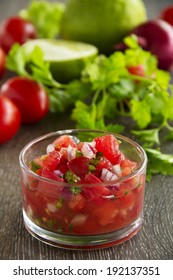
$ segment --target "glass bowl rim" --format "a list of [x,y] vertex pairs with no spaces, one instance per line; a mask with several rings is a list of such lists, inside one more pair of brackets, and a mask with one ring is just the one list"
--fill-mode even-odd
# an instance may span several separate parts
[[[67,129],[63,130],[60,130],[45,134],[34,139],[24,146],[19,155],[19,159],[20,167],[24,169],[26,172],[34,177],[38,180],[39,180],[59,186],[67,187],[72,186],[89,187],[100,186],[104,186],[117,185],[122,183],[127,180],[131,179],[137,175],[140,171],[144,169],[147,164],[147,156],[144,150],[139,144],[127,137],[116,133],[102,130],[82,129]],[[128,175],[122,177],[115,180],[89,184],[87,183],[74,183],[60,182],[44,177],[41,176],[35,173],[30,169],[29,168],[25,162],[24,158],[25,154],[28,150],[30,148],[35,144],[43,140],[50,138],[54,136],[59,136],[67,134],[69,135],[72,133],[81,133],[79,132],[90,133],[99,133],[112,135],[121,140],[121,139],[128,143],[137,149],[140,153],[142,160],[141,164],[133,172]]]

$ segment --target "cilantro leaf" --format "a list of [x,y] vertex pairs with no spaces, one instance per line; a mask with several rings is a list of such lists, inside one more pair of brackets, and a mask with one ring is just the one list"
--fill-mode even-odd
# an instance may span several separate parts
[[38,35],[39,38],[54,38],[58,35],[60,27],[61,19],[65,9],[65,5],[63,3],[59,3],[55,2],[54,3],[46,1],[34,1],[36,0],[32,1],[31,2],[27,8],[20,11],[19,14],[21,17],[32,22],[36,28]]
[[96,104],[87,105],[81,101],[77,101],[75,105],[75,107],[72,112],[72,118],[75,122],[76,120],[76,127],[80,129],[80,128],[89,129],[95,129],[108,131],[117,133],[121,133],[122,132],[124,128],[123,125],[114,124],[110,124],[106,125],[105,123],[104,116],[98,119],[97,113],[98,113]]
[[68,169],[64,175],[64,177],[68,183],[77,183],[80,179],[76,174],[69,170]]
[[70,187],[70,192],[71,190],[72,194],[76,195],[80,193],[81,193],[81,188],[76,186],[72,186],[74,187]]
[[140,130],[136,131],[134,130],[130,131],[133,132],[131,133],[139,137],[139,139],[143,141],[145,146],[153,146],[155,144],[159,145],[160,144],[159,135],[159,129],[157,128],[153,129],[147,130]]
[[86,128],[95,129],[96,110],[96,106],[94,104],[90,106],[87,105],[81,101],[77,101],[75,105],[75,107],[72,112],[72,120],[76,121],[76,127],[79,128]]
[[30,163],[30,167],[33,172],[36,173],[38,169],[39,170],[41,167],[37,162],[33,161],[32,161]]
[[144,150],[146,151],[148,158],[148,168],[147,172],[149,181],[151,179],[151,175],[157,174],[168,175],[173,175],[173,155],[168,154],[164,154],[154,149],[152,149],[148,148]]
[[140,101],[136,100],[132,100],[131,103],[131,114],[133,118],[137,123],[140,128],[142,129],[146,127],[150,123],[152,118],[151,117],[151,112],[150,108],[145,100]]
[[169,141],[173,141],[173,131],[169,131],[165,137],[165,140]]

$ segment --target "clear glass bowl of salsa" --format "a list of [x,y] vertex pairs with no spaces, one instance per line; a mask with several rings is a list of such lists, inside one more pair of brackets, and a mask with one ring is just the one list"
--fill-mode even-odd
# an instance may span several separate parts
[[24,222],[27,229],[33,236],[46,243],[58,247],[70,249],[85,249],[104,248],[121,243],[129,239],[137,233],[141,226],[143,217],[143,210],[147,157],[142,147],[133,141],[123,136],[102,131],[90,130],[80,130],[70,129],[55,132],[42,136],[34,140],[25,146],[21,152],[19,157],[21,172],[21,178]]

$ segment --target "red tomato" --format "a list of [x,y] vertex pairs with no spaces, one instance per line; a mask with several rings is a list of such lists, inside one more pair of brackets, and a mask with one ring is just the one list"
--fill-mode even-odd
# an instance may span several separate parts
[[92,200],[98,200],[98,198],[102,198],[102,197],[110,195],[110,193],[109,189],[105,186],[99,184],[103,182],[100,179],[93,175],[94,174],[88,173],[90,174],[86,174],[84,180],[83,179],[82,183],[89,184],[97,184],[98,182],[98,185],[94,186],[83,187],[83,192],[87,199]]
[[68,207],[73,211],[76,212],[80,212],[85,206],[85,197],[84,199],[83,195],[79,194],[75,195],[73,195],[71,199],[68,203]]
[[[55,181],[60,182],[64,182],[64,180],[57,175],[51,170],[46,166],[44,167],[43,168],[41,174],[41,176]],[[49,190],[47,186],[48,191],[49,193]]]
[[21,45],[30,39],[34,39],[37,37],[36,34],[36,30],[32,23],[23,19],[19,17],[11,17],[1,22],[0,27],[0,45],[7,54],[14,43],[18,43]]
[[43,164],[51,170],[55,170],[60,161],[61,156],[59,152],[55,151],[52,152],[47,156],[43,162]]
[[161,19],[167,22],[171,25],[173,26],[173,6],[169,6],[167,7],[161,12],[160,17]]
[[73,147],[77,147],[76,143],[75,142],[72,137],[71,137],[67,135],[63,135],[61,136],[54,141],[53,143],[55,146],[56,150],[60,150],[61,147],[66,148],[70,145]]
[[67,165],[72,172],[81,178],[83,178],[88,171],[89,167],[89,159],[85,157],[82,156],[78,158],[75,158],[69,162],[68,163]]
[[15,77],[6,81],[2,86],[0,92],[0,94],[7,97],[13,101],[18,108],[21,114],[21,119],[22,123],[27,124],[35,122],[39,120],[45,116],[47,114],[48,110],[48,98],[47,94],[43,88],[37,83],[27,78],[19,77]]
[[58,165],[57,169],[63,173],[64,175],[68,169],[67,163],[68,163],[67,159],[63,157],[61,157],[60,162]]
[[140,76],[145,76],[145,70],[143,65],[140,64],[136,66],[132,66],[128,67],[128,70],[130,74]]
[[119,144],[117,139],[112,135],[107,134],[107,135],[102,136],[97,138],[94,140],[96,143],[96,147],[95,147],[97,151],[102,152],[104,157],[105,157],[113,164],[118,164],[121,159],[121,155],[119,151]]
[[0,79],[2,77],[4,73],[5,67],[6,56],[2,48],[0,48]]
[[127,159],[123,159],[121,163],[121,165],[123,176],[125,176],[133,172],[137,167],[137,163],[130,160],[126,158]]
[[20,114],[20,113],[17,107],[7,98],[3,96],[0,96],[0,144],[1,144],[9,140],[16,134],[19,129],[20,125],[20,119],[21,121]]
[[94,175],[98,177],[100,177],[101,173],[101,171],[105,168],[111,171],[112,171],[112,165],[106,158],[102,158],[95,167],[96,169],[97,170],[93,171]]
[[93,214],[96,219],[98,224],[102,226],[106,226],[113,223],[115,218],[117,215],[119,211],[116,207],[115,207],[113,202],[107,201],[109,202],[104,203],[104,206],[102,206],[96,209]]

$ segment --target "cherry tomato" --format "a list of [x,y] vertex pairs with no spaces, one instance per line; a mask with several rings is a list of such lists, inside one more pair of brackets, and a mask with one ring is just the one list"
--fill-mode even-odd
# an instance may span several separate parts
[[1,144],[9,140],[16,134],[19,129],[20,125],[20,113],[17,107],[7,98],[3,96],[0,96],[0,144]]
[[48,97],[44,89],[37,83],[27,78],[19,77],[15,77],[6,81],[2,86],[0,92],[0,94],[7,97],[13,101],[18,108],[21,114],[21,119],[22,123],[27,124],[35,122],[39,120],[47,114],[48,110]]
[[132,66],[128,67],[128,70],[130,74],[140,76],[145,76],[145,70],[143,65],[140,64],[136,66]]
[[16,16],[17,17],[11,17],[1,22],[0,27],[0,45],[7,54],[14,43],[18,43],[21,45],[30,39],[34,39],[37,37],[36,32],[36,30],[33,24],[32,23],[21,18]]
[[160,17],[161,19],[167,22],[171,25],[173,26],[173,6],[169,6],[167,7],[161,12]]
[[4,73],[5,67],[6,56],[2,48],[0,48],[0,79],[2,77]]

